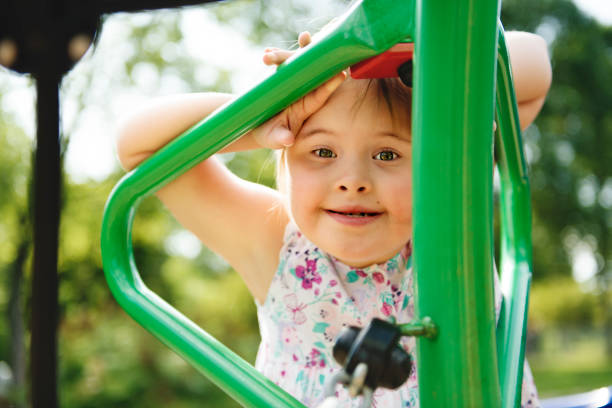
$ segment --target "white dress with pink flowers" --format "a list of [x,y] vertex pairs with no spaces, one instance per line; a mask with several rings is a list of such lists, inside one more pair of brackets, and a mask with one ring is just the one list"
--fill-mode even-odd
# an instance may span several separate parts
[[[410,322],[414,317],[413,278],[410,259],[411,249],[409,244],[398,254],[386,262],[361,269],[352,268],[323,252],[298,231],[296,225],[290,222],[285,233],[284,244],[280,254],[280,262],[263,305],[258,305],[258,318],[262,338],[256,361],[256,368],[308,407],[315,407],[322,402],[324,384],[327,378],[341,369],[332,356],[332,348],[335,337],[344,326],[366,326],[373,317],[387,319],[392,316],[400,323]],[[418,407],[418,386],[415,368],[408,381],[397,390],[377,389],[374,394],[373,407]],[[523,407],[528,408],[540,406],[531,375],[526,366],[523,384]],[[358,407],[361,399],[352,399],[342,387],[337,387],[341,407]],[[414,338],[402,337],[401,344],[416,362],[416,346]],[[501,297],[496,280],[496,314],[500,313]]]

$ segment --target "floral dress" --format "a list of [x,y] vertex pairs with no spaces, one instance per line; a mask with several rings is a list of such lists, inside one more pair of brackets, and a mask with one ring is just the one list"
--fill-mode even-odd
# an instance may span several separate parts
[[[413,277],[410,263],[411,248],[410,243],[394,257],[382,264],[377,264],[361,269],[351,268],[318,248],[297,230],[296,225],[290,222],[286,230],[278,269],[273,279],[264,303],[258,306],[258,318],[262,338],[256,361],[256,368],[282,388],[309,407],[317,407],[324,398],[323,392],[325,380],[342,368],[332,357],[333,342],[340,331],[345,326],[366,326],[372,318],[388,319],[393,316],[398,323],[410,322],[414,317]],[[418,407],[418,386],[416,369],[413,369],[408,381],[396,390],[379,388],[374,392],[373,407]],[[526,367],[523,384],[523,408],[540,407],[528,367]],[[341,407],[358,407],[361,398],[352,399],[344,388],[339,386],[337,392]],[[402,337],[401,344],[416,362],[416,343],[414,337]],[[498,317],[501,304],[501,297],[496,273],[495,285],[496,313]]]

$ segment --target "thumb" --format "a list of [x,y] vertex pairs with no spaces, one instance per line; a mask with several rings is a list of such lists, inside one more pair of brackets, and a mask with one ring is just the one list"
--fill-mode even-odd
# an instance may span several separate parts
[[276,126],[270,131],[269,138],[268,143],[267,143],[270,148],[277,149],[291,146],[294,142],[295,135],[285,126]]

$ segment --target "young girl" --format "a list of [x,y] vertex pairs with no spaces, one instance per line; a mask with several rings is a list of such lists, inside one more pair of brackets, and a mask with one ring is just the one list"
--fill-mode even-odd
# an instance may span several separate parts
[[[263,147],[282,149],[278,169],[278,191],[240,179],[229,171],[214,157],[204,161],[159,191],[157,195],[183,225],[199,237],[204,244],[224,257],[240,274],[256,300],[262,340],[255,367],[307,406],[314,407],[322,401],[324,381],[340,368],[331,355],[334,338],[345,325],[365,326],[374,316],[385,319],[393,316],[400,324],[414,319],[412,276],[410,265],[412,223],[411,212],[411,135],[410,116],[411,91],[397,79],[373,80],[354,80],[341,73],[275,117],[229,146],[223,151],[235,151]],[[163,99],[132,116],[122,126],[118,141],[118,154],[123,168],[131,169],[232,97],[224,94],[192,94]],[[545,42],[539,37],[525,33],[506,33],[510,50],[521,123],[524,129],[539,112],[549,87],[551,75]],[[418,407],[416,369],[409,380],[397,390],[376,390],[373,403],[379,407]],[[539,406],[530,374],[526,369],[523,388],[523,407]],[[282,63],[291,53],[286,51],[268,48],[263,61],[269,65]],[[344,389],[338,388],[339,406],[357,406]],[[415,343],[413,338],[405,338],[401,343],[414,357]],[[307,45],[311,38],[306,32],[298,39],[301,46]]]

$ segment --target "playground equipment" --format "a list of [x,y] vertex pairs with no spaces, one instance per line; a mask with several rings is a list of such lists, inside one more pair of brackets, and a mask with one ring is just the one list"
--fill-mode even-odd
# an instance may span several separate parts
[[[430,317],[441,333],[435,340],[418,339],[419,385],[422,406],[516,406],[520,398],[526,310],[531,269],[529,192],[503,29],[498,25],[499,3],[492,1],[469,2],[364,0],[356,3],[319,40],[297,53],[279,68],[278,72],[192,128],[124,177],[112,192],[105,211],[102,238],[104,267],[111,290],[121,305],[136,320],[246,407],[301,405],[153,293],[141,281],[131,253],[130,230],[135,208],[141,199],[261,123],[348,66],[384,51],[406,38],[415,42],[413,138],[414,176],[414,266],[417,272],[417,316]],[[497,99],[499,165],[502,182],[502,251],[501,270],[505,299],[496,338],[493,309],[492,156],[493,139],[491,133],[494,100]],[[494,86],[497,66],[497,94]]]
[[[424,407],[517,407],[520,403],[528,295],[531,276],[531,253],[529,188],[508,57],[499,16],[500,2],[483,0],[449,2],[442,0],[363,0],[357,2],[327,30],[326,34],[281,65],[276,73],[196,125],[125,176],[113,190],[105,210],[102,234],[103,264],[109,285],[121,306],[142,325],[245,407],[300,407],[304,406],[149,290],[139,276],[132,253],[131,228],[136,207],[142,199],[257,126],[345,68],[409,39],[415,46],[413,109],[414,257],[417,303],[415,328],[429,320],[440,334],[417,339],[420,405]],[[502,187],[501,204],[502,215],[501,276],[504,301],[497,328],[493,311],[493,264],[492,121],[497,116],[496,146]]]

